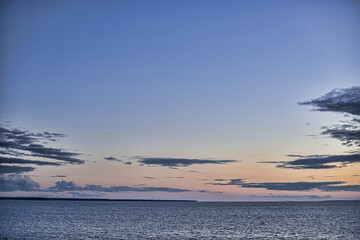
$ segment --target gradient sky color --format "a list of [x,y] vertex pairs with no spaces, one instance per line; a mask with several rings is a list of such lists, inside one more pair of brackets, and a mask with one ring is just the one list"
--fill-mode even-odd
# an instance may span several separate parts
[[[273,164],[258,163],[266,161],[290,161],[298,158],[285,155],[337,155],[352,154],[359,149],[357,145],[345,146],[337,139],[322,135],[321,127],[339,124],[348,117],[336,112],[311,111],[312,107],[298,103],[321,97],[335,89],[349,89],[360,84],[360,4],[356,1],[127,1],[45,1],[6,0],[1,2],[1,53],[0,117],[3,127],[36,133],[44,132],[68,134],[57,141],[45,141],[44,145],[80,154],[78,158],[86,162],[82,164],[64,164],[60,166],[36,166],[35,171],[3,174],[0,182],[12,181],[16,178],[25,178],[40,184],[39,191],[2,191],[0,196],[65,196],[85,197],[186,199],[236,201],[245,200],[278,200],[359,199],[360,164],[356,163],[339,168],[319,169],[302,169],[280,168]],[[336,182],[359,186],[353,191],[330,191],[322,187],[305,190],[276,190],[244,185],[244,183],[273,183]],[[146,161],[152,158],[163,160],[167,157],[172,164],[180,159],[217,162],[177,166],[149,165]],[[53,186],[59,181],[75,182],[68,191]],[[110,186],[124,186],[137,189],[115,190]],[[35,160],[40,157],[31,152],[29,159]],[[100,185],[104,188],[88,188],[84,185]],[[8,152],[3,157],[15,157]],[[187,190],[177,192],[173,189]]]

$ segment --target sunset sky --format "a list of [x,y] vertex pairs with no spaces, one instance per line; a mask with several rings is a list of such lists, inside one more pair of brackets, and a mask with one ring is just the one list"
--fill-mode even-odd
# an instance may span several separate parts
[[360,199],[360,5],[355,0],[305,1],[159,1],[31,0],[3,0],[1,6],[0,135],[0,196],[92,197],[99,198],[164,199],[194,199],[203,201],[335,200],[340,199]]

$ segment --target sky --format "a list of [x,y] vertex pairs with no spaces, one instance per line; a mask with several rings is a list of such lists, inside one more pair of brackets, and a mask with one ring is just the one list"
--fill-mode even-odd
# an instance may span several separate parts
[[360,199],[360,36],[360,4],[354,0],[306,1],[138,1],[3,0],[1,4],[0,139],[0,196],[21,196],[141,199],[193,199],[201,201],[259,201]]

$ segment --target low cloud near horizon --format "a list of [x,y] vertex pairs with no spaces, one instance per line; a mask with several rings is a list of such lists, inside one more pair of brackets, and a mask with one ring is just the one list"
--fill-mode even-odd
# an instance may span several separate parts
[[226,182],[220,182],[213,180],[216,182],[209,182],[206,184],[215,185],[220,185],[224,186],[229,185],[235,185],[244,188],[261,188],[269,190],[290,191],[304,191],[317,190],[329,192],[340,191],[356,191],[356,192],[360,191],[360,185],[342,185],[347,183],[344,181],[339,181],[317,182],[264,182],[256,183],[246,182],[244,177],[240,179],[230,179]]
[[28,176],[14,174],[10,175],[0,175],[0,192],[26,191],[27,192],[39,191],[44,192],[80,192],[84,191],[91,192],[104,192],[109,193],[132,192],[166,192],[170,193],[189,192],[212,193],[221,193],[204,190],[194,190],[178,188],[164,187],[143,187],[121,186],[115,186],[105,187],[101,185],[92,185],[78,186],[75,182],[62,180],[63,181],[57,181],[54,186],[44,189],[40,189],[40,184],[36,182]]
[[174,167],[186,167],[191,165],[200,164],[224,164],[238,162],[240,161],[236,160],[224,160],[204,159],[198,159],[178,158],[173,158],[153,157],[133,157],[137,159],[139,163],[146,165],[153,166]]

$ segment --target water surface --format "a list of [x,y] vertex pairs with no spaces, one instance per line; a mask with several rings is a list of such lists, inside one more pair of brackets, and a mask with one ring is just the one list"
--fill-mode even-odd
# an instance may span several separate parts
[[14,200],[0,200],[0,238],[17,239],[360,239],[360,201],[310,202],[239,202],[235,203],[225,202],[131,202],[93,201],[60,201]]

